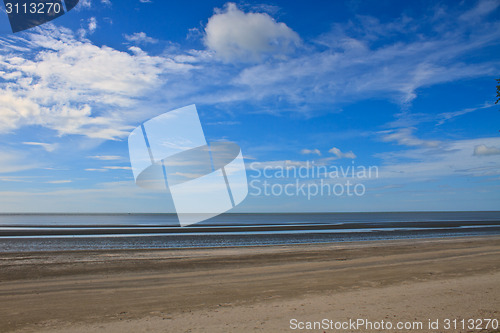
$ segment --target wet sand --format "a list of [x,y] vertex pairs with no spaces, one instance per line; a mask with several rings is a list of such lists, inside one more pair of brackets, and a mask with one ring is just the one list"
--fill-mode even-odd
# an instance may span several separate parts
[[[276,331],[291,332],[290,319],[304,322],[328,319],[335,321],[363,318],[373,321],[413,321],[428,324],[428,320],[439,320],[441,326],[445,319],[495,318],[500,320],[500,236],[412,240],[234,248],[200,249],[9,253],[0,255],[0,332],[221,332]],[[367,329],[353,330],[346,329],[341,332],[367,332]],[[311,332],[335,331],[322,328]],[[425,326],[420,332],[433,331]],[[458,329],[452,332],[470,331]]]

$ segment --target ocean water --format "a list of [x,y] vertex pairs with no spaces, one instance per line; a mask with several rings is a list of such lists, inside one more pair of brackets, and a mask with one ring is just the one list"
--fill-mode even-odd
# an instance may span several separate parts
[[292,214],[224,214],[188,227],[179,227],[176,214],[0,214],[0,252],[79,250],[176,248],[243,246],[316,243],[425,238],[434,237],[456,237],[500,234],[500,212],[412,212],[378,213],[314,213]]

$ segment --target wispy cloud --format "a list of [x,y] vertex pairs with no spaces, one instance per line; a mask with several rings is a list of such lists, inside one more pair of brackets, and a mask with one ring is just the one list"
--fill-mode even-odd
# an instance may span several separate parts
[[122,159],[122,157],[117,155],[96,155],[92,156],[88,156],[88,158],[94,159],[101,160],[105,161],[118,160]]
[[127,41],[132,42],[138,44],[153,44],[158,43],[158,40],[154,38],[147,36],[146,33],[142,32],[137,32],[130,35],[125,34],[124,37]]
[[61,186],[65,183],[47,185],[45,189],[41,191],[0,191],[0,210],[9,212],[16,211],[24,212],[28,211],[39,212],[80,212],[84,211],[99,212],[109,212],[118,211],[125,201],[127,204],[126,212],[175,212],[172,204],[164,201],[164,195],[160,195],[146,191],[136,186],[133,181],[119,181],[117,182],[106,182],[83,188],[74,188],[71,186]]
[[469,23],[476,23],[477,21],[482,19],[486,16],[490,14],[497,9],[500,5],[499,1],[493,0],[482,0],[484,1],[479,1],[477,5],[459,16],[459,20],[465,21]]
[[104,172],[108,171],[107,169],[95,168],[88,168],[84,169],[85,171],[94,172]]
[[417,128],[413,127],[410,127],[408,128],[399,128],[399,129],[383,131],[379,132],[381,136],[381,140],[385,142],[394,142],[400,145],[408,146],[413,147],[417,146],[428,147],[437,147],[441,142],[437,140],[425,140],[418,138],[413,134]]
[[72,183],[72,180],[56,180],[52,181],[48,181],[44,183],[51,184],[61,184]]
[[335,155],[335,159],[340,159],[344,158],[351,159],[355,159],[356,157],[356,155],[351,151],[344,153],[338,148],[336,147],[334,147],[329,150],[329,153]]
[[[233,82],[248,90],[251,98],[264,102],[273,95],[278,95],[292,104],[299,104],[303,102],[340,104],[374,97],[379,98],[389,98],[402,105],[406,105],[416,98],[418,89],[442,83],[484,76],[495,75],[500,70],[500,62],[493,60],[485,60],[466,63],[462,60],[465,56],[474,54],[485,47],[500,44],[500,22],[487,20],[457,24],[456,15],[460,13],[457,9],[448,9],[441,12],[439,7],[436,11],[420,17],[411,18],[404,16],[392,22],[382,23],[373,17],[359,16],[350,23],[336,25],[331,32],[326,33],[316,40],[316,44],[301,52],[301,55],[286,61],[277,61],[245,68]],[[435,17],[437,11],[441,13],[438,21]],[[394,42],[394,36],[400,37]],[[476,7],[482,6],[482,1]]]
[[2,176],[1,178],[0,176],[0,181],[7,182],[18,182],[25,183],[32,182],[32,179],[29,179],[32,177],[14,176]]
[[127,166],[105,166],[101,168],[88,168],[84,169],[85,171],[94,172],[106,172],[110,170],[132,170],[132,168]]
[[484,104],[478,107],[471,108],[467,108],[462,110],[451,112],[441,113],[436,117],[439,119],[437,124],[438,126],[443,124],[448,121],[453,119],[453,118],[461,116],[470,113],[480,110],[492,107],[495,105],[492,103],[484,103]]
[[35,163],[27,157],[24,153],[13,151],[9,151],[4,149],[4,150],[0,152],[0,174],[5,173],[12,173],[32,169],[39,167],[38,163]]
[[235,125],[239,125],[242,123],[239,121],[218,121],[214,122],[210,122],[205,124],[208,125],[213,126],[211,125],[219,126],[223,126],[228,125],[226,126]]
[[107,169],[112,170],[131,170],[131,167],[125,166],[106,166],[103,168]]
[[52,152],[56,149],[58,145],[57,144],[53,144],[38,142],[22,142],[22,144],[26,145],[35,146],[39,146],[46,150],[48,152]]
[[321,156],[321,151],[318,149],[302,149],[301,152],[301,154],[315,154],[319,156]]

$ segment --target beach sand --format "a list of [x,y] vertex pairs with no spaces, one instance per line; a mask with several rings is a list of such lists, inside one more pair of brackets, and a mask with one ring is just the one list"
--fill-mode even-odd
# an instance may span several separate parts
[[[299,322],[330,320],[334,322],[362,319],[375,323],[421,322],[423,326],[418,332],[466,332],[475,330],[463,329],[444,330],[445,320],[488,318],[500,319],[500,236],[484,237],[408,240],[258,247],[203,249],[5,253],[0,256],[0,332],[293,332],[290,320],[295,319]],[[310,332],[361,332],[376,331],[363,328],[357,329],[317,329]],[[429,319],[440,325],[438,330],[428,329]],[[406,331],[393,328],[384,332]]]

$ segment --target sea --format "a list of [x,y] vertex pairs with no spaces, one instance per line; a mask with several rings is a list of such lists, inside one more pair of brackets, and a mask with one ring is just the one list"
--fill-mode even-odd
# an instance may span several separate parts
[[292,213],[224,214],[187,227],[180,227],[175,214],[0,214],[0,252],[22,252],[90,250],[149,249],[226,247],[302,244],[428,238],[500,235],[500,211],[479,212],[382,212],[360,213]]

